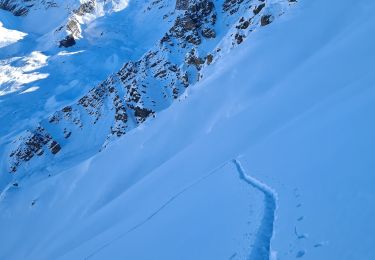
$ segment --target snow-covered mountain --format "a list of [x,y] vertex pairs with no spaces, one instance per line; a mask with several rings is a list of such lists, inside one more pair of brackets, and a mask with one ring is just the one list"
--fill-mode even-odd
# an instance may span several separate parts
[[[67,106],[41,120],[34,128],[30,129],[16,137],[5,150],[9,157],[8,162],[4,162],[7,171],[13,173],[20,172],[32,172],[46,165],[45,161],[56,160],[67,160],[67,157],[75,157],[79,154],[91,155],[106,146],[108,142],[115,137],[119,137],[140,125],[150,116],[155,117],[156,113],[170,106],[174,100],[181,98],[186,88],[194,84],[204,77],[206,68],[220,58],[230,55],[231,50],[245,40],[248,34],[261,27],[268,25],[277,17],[284,13],[290,5],[290,1],[271,1],[267,2],[251,1],[230,1],[214,2],[208,1],[186,1],[186,10],[180,10],[169,28],[157,43],[142,55],[139,60],[126,62],[121,69],[107,78],[74,103]],[[150,3],[149,7],[159,5],[158,9],[165,9],[164,5],[160,1]],[[79,29],[68,37],[81,38],[81,29]],[[86,14],[93,8],[84,7]],[[181,7],[178,1],[174,7]],[[89,1],[80,5],[85,7]],[[168,2],[165,4],[170,6],[174,3]],[[85,139],[85,145],[81,144]]]
[[373,158],[375,144],[374,97],[375,38],[371,34],[375,21],[372,15],[375,5],[371,0],[357,1],[230,0],[80,1],[18,1],[0,1],[0,79],[0,189],[0,259],[310,259],[374,259],[373,221],[375,194],[373,187],[375,166]]

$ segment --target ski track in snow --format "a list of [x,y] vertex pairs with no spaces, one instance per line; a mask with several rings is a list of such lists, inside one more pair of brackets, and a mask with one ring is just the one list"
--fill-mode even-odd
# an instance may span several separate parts
[[[248,259],[270,260],[270,245],[273,234],[273,229],[275,216],[277,197],[276,192],[271,188],[262,182],[247,174],[245,170],[238,159],[233,159],[231,162],[235,165],[236,169],[239,174],[240,179],[244,181],[263,193],[265,197],[265,210],[263,218],[257,234],[253,249]],[[220,170],[230,162],[227,161],[211,171],[206,175],[193,182],[174,195],[169,199],[150,215],[146,218],[123,233],[106,243],[84,258],[86,260],[90,259],[107,247],[124,237],[128,234],[144,225],[185,192]]]
[[262,260],[269,260],[271,253],[271,242],[273,235],[274,222],[275,218],[275,214],[277,206],[277,195],[275,191],[271,188],[262,182],[255,178],[247,174],[245,170],[238,159],[233,159],[232,161],[236,168],[239,174],[240,178],[249,184],[263,193],[265,197],[264,198],[265,205],[264,214],[261,224],[259,228],[253,248],[250,255],[248,259],[251,260],[257,259]]
[[224,163],[208,173],[208,174],[200,178],[194,182],[190,184],[174,195],[169,199],[150,215],[142,221],[132,227],[125,232],[119,235],[110,241],[106,243],[84,258],[86,260],[90,259],[101,251],[109,246],[113,243],[124,237],[131,232],[139,228],[148,222],[165,208],[176,199],[185,192],[201,182],[212,175],[216,172],[221,169],[229,163],[227,162]]

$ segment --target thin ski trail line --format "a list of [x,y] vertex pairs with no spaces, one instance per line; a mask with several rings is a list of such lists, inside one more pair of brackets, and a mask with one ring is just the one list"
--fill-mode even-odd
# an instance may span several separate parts
[[172,202],[185,192],[202,181],[210,176],[228,164],[228,162],[226,162],[212,170],[207,174],[190,184],[174,195],[170,198],[162,205],[150,215],[146,218],[123,233],[114,238],[97,249],[89,255],[83,259],[87,260],[91,258],[110,245],[115,242],[122,238],[131,232],[137,229],[149,221]]
[[270,260],[271,256],[271,242],[274,232],[274,228],[275,214],[277,206],[277,195],[275,191],[266,184],[251,176],[247,174],[245,170],[238,159],[233,159],[232,161],[236,168],[239,174],[240,178],[252,186],[260,191],[264,194],[264,199],[265,205],[263,218],[260,226],[258,230],[252,252],[248,258],[248,260]]
[[[265,194],[265,209],[264,216],[262,220],[252,252],[248,259],[251,260],[269,260],[270,256],[270,244],[273,234],[273,226],[276,208],[277,196],[273,189],[255,178],[247,174],[238,159],[233,159],[232,162],[235,166],[240,178],[256,189]],[[209,173],[190,184],[171,197],[150,215],[140,222],[101,246],[83,259],[87,260],[93,257],[108,246],[124,237],[131,232],[139,228],[149,221],[185,192],[227,165],[231,161],[227,161],[209,172]]]

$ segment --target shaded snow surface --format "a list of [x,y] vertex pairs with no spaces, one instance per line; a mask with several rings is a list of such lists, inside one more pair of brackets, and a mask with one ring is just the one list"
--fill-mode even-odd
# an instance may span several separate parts
[[[375,3],[371,1],[316,0],[303,2],[291,13],[256,34],[233,53],[231,57],[214,65],[208,78],[189,90],[187,99],[175,104],[142,127],[130,133],[104,151],[68,170],[60,172],[58,166],[50,167],[50,172],[25,178],[1,194],[0,210],[0,259],[256,259],[343,259],[348,260],[375,259],[374,242],[375,159],[375,72],[375,38],[372,32],[375,25]],[[260,232],[267,207],[265,192],[241,179],[237,166],[231,162],[235,159],[240,162],[247,175],[277,192],[276,217],[268,224],[273,226],[273,234]],[[262,248],[266,250],[269,244],[268,255],[253,253]]]

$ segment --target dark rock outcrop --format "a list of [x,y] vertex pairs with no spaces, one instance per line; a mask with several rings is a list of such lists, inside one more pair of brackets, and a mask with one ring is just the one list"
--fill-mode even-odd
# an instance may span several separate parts
[[26,162],[31,160],[35,156],[40,156],[44,154],[46,150],[49,150],[52,154],[56,154],[60,151],[61,147],[43,127],[39,126],[33,131],[28,131],[25,136],[21,137],[19,141],[19,146],[10,154],[10,158],[12,158],[14,163],[12,165],[10,169],[11,172],[16,172],[17,168],[22,162]]
[[261,18],[261,26],[265,26],[269,24],[273,21],[273,16],[269,14],[265,15],[264,14]]
[[71,35],[67,35],[69,36],[66,36],[66,38],[60,41],[59,46],[60,48],[63,47],[67,48],[72,46],[76,44],[75,38]]

